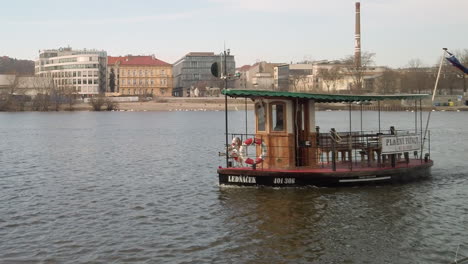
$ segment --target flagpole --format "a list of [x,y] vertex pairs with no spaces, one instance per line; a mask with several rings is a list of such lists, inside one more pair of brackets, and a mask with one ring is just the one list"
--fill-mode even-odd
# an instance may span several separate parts
[[440,75],[442,67],[444,56],[447,50],[447,48],[443,48],[444,51],[442,56],[441,59],[439,67],[438,74],[436,80],[434,89],[432,97],[432,102],[434,102],[436,92],[437,88]]
[[[431,106],[435,105],[434,104],[435,95],[437,90],[438,83],[440,76],[441,71],[443,63],[443,59],[444,59],[447,48],[443,48],[443,54],[441,58],[438,72],[433,93],[431,102]],[[425,129],[424,134],[424,138],[423,136],[422,143],[420,156],[422,160],[422,157],[424,148],[424,144],[425,142],[429,124],[432,111],[432,107],[431,107],[429,112]]]

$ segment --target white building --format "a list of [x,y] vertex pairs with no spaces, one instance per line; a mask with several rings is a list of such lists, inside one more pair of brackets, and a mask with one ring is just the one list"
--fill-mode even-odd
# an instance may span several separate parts
[[106,76],[107,58],[107,54],[105,51],[89,50],[73,50],[69,47],[51,50],[44,50],[40,51],[39,57],[35,62],[35,72],[36,76],[47,77],[53,78],[56,88],[73,88],[76,93],[86,97],[105,92],[107,84]]

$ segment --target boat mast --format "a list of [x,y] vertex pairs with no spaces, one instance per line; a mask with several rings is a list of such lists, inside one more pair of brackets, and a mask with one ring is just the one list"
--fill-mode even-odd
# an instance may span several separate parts
[[[225,94],[225,134],[226,140],[225,144],[226,146],[226,167],[229,167],[229,152],[228,148],[229,144],[228,133],[228,101],[227,94]],[[227,56],[226,49],[224,46],[223,59],[224,57],[224,70],[222,78],[224,78],[224,89],[227,90],[227,82],[228,84],[227,76],[227,72],[226,68],[227,62],[226,64],[227,59],[226,54]]]
[[[436,80],[431,102],[431,106],[432,106],[434,102],[435,96],[437,89],[439,79],[442,67],[444,56],[445,58],[445,53],[447,49],[448,48],[443,48],[443,55],[442,55],[439,67],[438,74]],[[432,111],[431,107],[429,111],[429,112],[425,129],[424,134],[424,136],[422,140],[420,157],[422,158],[424,146],[425,141],[427,133],[431,115]]]

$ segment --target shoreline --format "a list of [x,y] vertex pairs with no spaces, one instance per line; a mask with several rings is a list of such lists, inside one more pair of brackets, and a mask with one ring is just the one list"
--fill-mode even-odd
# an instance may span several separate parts
[[[225,107],[225,97],[170,97],[168,98],[159,98],[155,100],[144,102],[120,102],[117,111],[224,111]],[[247,106],[245,98],[228,98],[228,111],[242,111],[247,107],[247,110],[254,110],[254,104],[251,100],[247,100]],[[338,103],[331,103],[327,104],[316,104],[316,111],[345,111],[349,110],[349,105]],[[423,106],[422,109],[426,112],[433,110],[438,111],[450,111],[454,112],[461,111],[468,111],[468,106],[439,106],[435,107]],[[399,104],[385,104],[381,106],[381,111],[402,111],[400,112],[414,111],[414,106],[403,106]],[[363,105],[363,111],[378,111],[377,105]],[[87,110],[92,111],[91,107],[87,104],[82,104],[76,105],[76,108],[81,107],[85,111]],[[361,105],[352,105],[352,111],[358,111],[361,109]]]
[[[134,102],[118,102],[118,107],[116,111],[146,112],[157,111],[161,112],[180,111],[224,111],[225,107],[225,97],[160,97],[150,101]],[[254,103],[250,100],[246,100],[243,98],[228,98],[228,111],[242,111],[246,108],[250,111],[254,109]],[[349,110],[349,104],[333,103],[327,104],[316,104],[316,111],[345,111]],[[445,112],[455,112],[468,111],[468,106],[435,106],[437,107],[422,106],[423,111],[427,112],[431,110]],[[380,111],[399,111],[403,112],[414,111],[414,106],[404,106],[400,104],[383,104]],[[94,111],[89,103],[84,103],[80,102],[73,105],[72,110],[69,110],[67,105],[62,105],[59,111]],[[378,111],[377,105],[362,105],[363,111]],[[360,111],[361,105],[353,104],[351,107],[353,111]],[[25,112],[30,111],[26,106]],[[48,110],[52,112],[54,110]]]

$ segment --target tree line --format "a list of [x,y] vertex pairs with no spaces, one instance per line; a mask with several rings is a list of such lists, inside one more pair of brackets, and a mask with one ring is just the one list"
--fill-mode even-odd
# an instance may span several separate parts
[[[79,96],[76,90],[73,86],[56,86],[51,78],[20,77],[13,75],[9,75],[5,81],[10,84],[0,90],[0,111],[73,111],[76,103]],[[107,111],[118,109],[118,103],[113,101],[102,94],[99,94],[89,99],[89,104],[94,111],[108,110]]]

